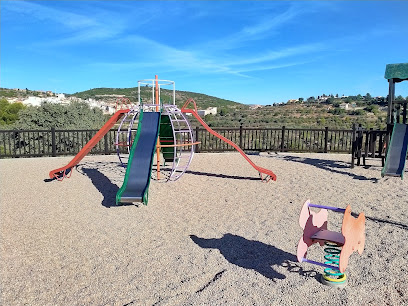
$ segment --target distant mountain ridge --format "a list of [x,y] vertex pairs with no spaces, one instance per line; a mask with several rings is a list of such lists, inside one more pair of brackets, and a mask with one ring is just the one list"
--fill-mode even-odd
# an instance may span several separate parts
[[[187,99],[192,98],[195,100],[199,109],[205,109],[209,107],[244,109],[248,109],[250,106],[237,102],[199,93],[176,90],[175,95],[176,104],[180,107],[184,104]],[[138,100],[138,87],[134,87],[132,88],[96,88],[72,94],[70,96],[86,99],[92,98],[97,100],[109,96],[115,97],[120,95],[130,99],[133,103]],[[152,103],[151,98],[152,100],[151,88],[143,86],[141,89],[141,98],[143,103]],[[161,100],[167,104],[172,102],[172,91],[167,89],[161,89]]]

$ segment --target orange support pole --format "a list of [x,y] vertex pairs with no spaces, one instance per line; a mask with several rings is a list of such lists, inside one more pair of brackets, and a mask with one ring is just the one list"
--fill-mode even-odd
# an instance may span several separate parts
[[[157,178],[159,181],[160,177],[160,137],[158,137],[157,141],[156,150],[157,168]],[[159,92],[158,81],[158,77],[159,76],[155,75],[155,96],[156,112],[160,111],[159,110]]]

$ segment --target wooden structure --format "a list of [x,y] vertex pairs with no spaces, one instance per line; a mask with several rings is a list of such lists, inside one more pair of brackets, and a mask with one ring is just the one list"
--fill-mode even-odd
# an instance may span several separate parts
[[361,163],[361,157],[363,160],[362,166],[366,166],[366,158],[381,158],[382,166],[384,165],[386,154],[387,140],[388,134],[387,130],[375,130],[371,128],[370,130],[364,130],[360,124],[357,128],[354,124],[353,127],[353,134],[352,155],[351,168],[353,168],[355,164],[360,167]]
[[407,124],[407,101],[395,101],[395,84],[403,81],[408,80],[408,63],[400,63],[398,64],[387,64],[384,78],[385,76],[389,83],[388,105],[387,120],[387,124],[391,125],[395,122]]
[[364,130],[361,126],[357,127],[353,127],[352,159],[351,166],[353,168],[355,164],[360,165],[360,159],[363,158],[363,165],[366,166],[366,158],[381,158],[383,167],[393,128],[394,123],[400,123],[407,124],[407,111],[408,101],[395,101],[395,84],[403,81],[408,80],[408,63],[400,63],[398,64],[387,64],[384,77],[388,80],[389,86],[387,116],[387,126],[386,130]]

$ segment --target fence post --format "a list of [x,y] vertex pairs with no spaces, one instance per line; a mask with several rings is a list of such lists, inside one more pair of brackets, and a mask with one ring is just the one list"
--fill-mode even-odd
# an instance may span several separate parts
[[239,130],[239,146],[242,150],[243,136],[243,125],[241,122]]
[[328,127],[325,127],[325,140],[324,149],[324,153],[327,153],[328,151]]
[[354,122],[352,125],[352,151],[351,158],[352,156],[351,164],[351,168],[354,168],[356,148],[356,125]]
[[56,138],[55,127],[53,127],[51,128],[51,132],[52,148],[52,157],[56,157]]
[[[199,126],[196,126],[195,137],[196,138],[195,141],[198,142],[199,140]],[[197,144],[195,147],[195,149],[196,153],[200,153],[200,144]]]
[[284,150],[284,146],[285,130],[286,130],[285,126],[282,126],[282,133],[281,142],[281,146],[280,151],[283,152]]
[[109,155],[108,140],[108,133],[110,133],[110,131],[104,135],[104,153],[105,155]]

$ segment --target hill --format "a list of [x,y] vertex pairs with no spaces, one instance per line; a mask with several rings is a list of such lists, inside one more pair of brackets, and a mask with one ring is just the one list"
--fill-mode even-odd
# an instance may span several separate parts
[[[249,109],[249,106],[247,105],[229,100],[222,99],[204,94],[185,91],[176,90],[175,98],[177,106],[181,107],[187,99],[192,98],[195,100],[199,109],[205,109],[209,107],[216,107],[220,109],[224,108],[241,109]],[[113,100],[115,99],[114,95],[124,96],[134,102],[136,102],[138,98],[138,90],[137,86],[132,88],[96,88],[81,92],[77,92],[69,96],[72,96],[84,99],[88,99],[90,98],[98,100],[105,99],[109,99],[109,95]],[[141,87],[141,98],[143,103],[152,103],[151,98],[152,97],[151,90],[153,89],[146,87]],[[172,95],[172,90],[161,89],[161,100],[165,103],[171,103]]]
[[[286,103],[254,107],[249,105],[204,94],[185,91],[176,91],[176,103],[180,108],[188,98],[193,98],[197,103],[198,109],[205,109],[209,107],[217,107],[218,115],[206,115],[205,120],[211,127],[237,127],[241,125],[245,127],[280,127],[284,125],[293,128],[322,128],[326,126],[333,129],[350,129],[353,123],[362,124],[364,128],[385,129],[387,108],[386,98],[380,97],[374,98],[368,93],[364,96],[359,95],[338,97],[325,95],[306,99],[291,100]],[[138,87],[131,88],[96,88],[81,92],[65,95],[69,97],[77,97],[85,100],[90,99],[100,100],[106,103],[115,103],[117,97],[122,96],[129,98],[133,102],[137,102]],[[27,89],[23,90],[0,88],[0,99],[16,99],[21,101],[28,96],[46,96],[49,92],[32,91]],[[141,98],[144,103],[151,103],[151,88],[141,86]],[[161,98],[164,103],[171,103],[172,90],[161,89]],[[398,95],[397,100],[403,101],[408,100]]]

